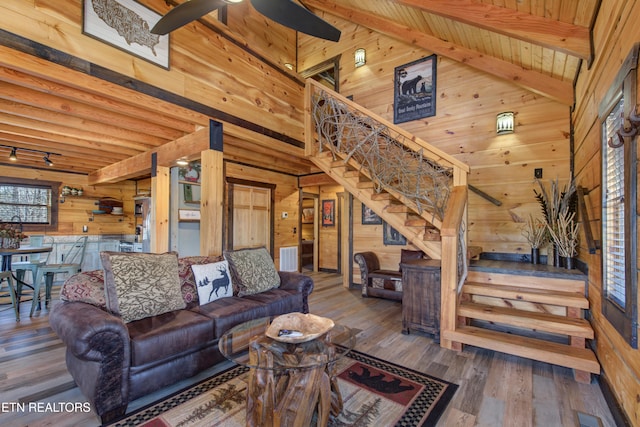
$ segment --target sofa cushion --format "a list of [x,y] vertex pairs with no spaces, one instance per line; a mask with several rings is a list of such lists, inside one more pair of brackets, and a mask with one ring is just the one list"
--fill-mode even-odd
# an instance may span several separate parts
[[107,309],[113,313],[121,316],[124,322],[128,322],[176,310],[184,309],[186,305],[182,297],[178,272],[178,258],[176,252],[160,254],[108,252],[101,252],[101,258],[104,270]]
[[190,308],[198,305],[198,293],[194,275],[192,269],[192,265],[206,264],[220,261],[224,259],[222,256],[192,256],[188,257],[179,258],[178,263],[178,268],[181,285],[181,290],[183,298],[188,308]]
[[233,282],[237,289],[237,295],[241,296],[259,293],[280,286],[280,279],[272,259],[265,247],[261,248],[252,248],[233,251],[225,251],[224,256],[228,261],[231,269]]
[[215,338],[219,338],[224,332],[241,323],[263,317],[268,316],[268,307],[261,302],[249,300],[245,297],[232,296],[232,297],[218,299],[214,301],[192,309],[195,312],[206,316],[214,320],[214,332]]
[[208,303],[222,297],[229,297],[233,295],[233,288],[230,276],[228,263],[226,260],[215,263],[196,265],[192,265],[192,268],[197,286],[200,305]]
[[297,311],[301,311],[303,306],[303,295],[295,290],[275,288],[258,294],[250,295],[243,297],[244,299],[261,303],[266,307],[268,316],[274,316]]
[[178,310],[130,322],[127,326],[131,340],[131,366],[139,366],[177,355],[192,348],[205,345],[213,340],[213,321],[209,318],[188,310]]
[[73,275],[66,279],[62,286],[60,293],[60,299],[63,301],[76,301],[88,303],[99,307],[106,310],[106,305],[103,270],[92,270],[94,271],[81,272]]

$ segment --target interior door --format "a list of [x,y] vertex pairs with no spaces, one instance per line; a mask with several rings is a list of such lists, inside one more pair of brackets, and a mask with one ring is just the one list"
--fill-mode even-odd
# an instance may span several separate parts
[[238,249],[263,246],[271,252],[271,189],[246,185],[235,184],[233,187],[233,228],[232,249]]

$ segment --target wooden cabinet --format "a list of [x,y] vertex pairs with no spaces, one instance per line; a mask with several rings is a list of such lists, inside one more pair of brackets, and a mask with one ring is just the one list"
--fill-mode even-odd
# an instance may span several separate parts
[[411,329],[432,334],[436,343],[440,342],[440,260],[416,260],[401,264],[403,291],[402,302],[403,324],[402,333],[409,334]]

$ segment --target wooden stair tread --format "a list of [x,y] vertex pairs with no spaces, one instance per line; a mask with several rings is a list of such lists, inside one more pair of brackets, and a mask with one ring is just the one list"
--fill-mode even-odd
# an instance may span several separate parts
[[466,282],[463,288],[463,293],[515,300],[570,307],[585,309],[589,308],[589,300],[580,293],[553,290],[529,288],[523,287],[504,285],[472,282]]
[[572,318],[552,314],[520,310],[508,307],[500,307],[470,302],[462,302],[459,307],[458,311],[458,315],[470,318],[477,319],[529,329],[567,335],[575,337],[581,337],[589,339],[593,339],[594,333],[590,323],[584,319]]
[[371,181],[360,181],[356,184],[356,188],[361,189],[370,189],[374,188],[374,183]]
[[395,200],[395,199],[390,193],[386,192],[383,192],[379,193],[375,193],[371,195],[371,200],[378,201],[391,200]]
[[517,335],[483,329],[471,326],[462,326],[453,331],[443,331],[443,338],[449,340],[527,358],[596,374],[600,374],[600,366],[593,352],[586,348],[574,347],[533,338],[523,337]]
[[356,178],[360,176],[360,172],[356,170],[346,170],[343,174],[344,177],[347,178]]

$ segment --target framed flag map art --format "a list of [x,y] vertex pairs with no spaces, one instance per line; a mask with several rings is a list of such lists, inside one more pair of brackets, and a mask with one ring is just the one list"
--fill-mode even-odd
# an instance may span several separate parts
[[153,34],[149,31],[162,16],[134,0],[84,0],[83,7],[83,33],[98,40],[169,70],[169,35],[159,35]]

